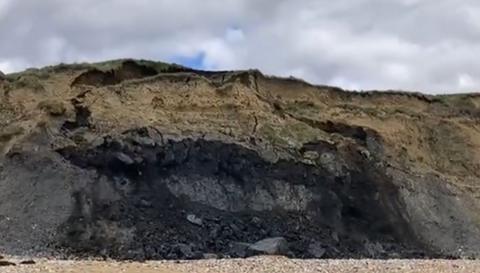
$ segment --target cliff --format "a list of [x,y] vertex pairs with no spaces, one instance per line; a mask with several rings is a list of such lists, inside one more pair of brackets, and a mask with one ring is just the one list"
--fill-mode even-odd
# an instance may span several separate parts
[[122,259],[198,258],[207,253],[228,257],[248,257],[251,244],[263,239],[282,237],[288,245],[285,255],[299,258],[324,257],[336,258],[345,257],[403,258],[414,257],[480,257],[480,153],[480,97],[475,94],[465,95],[434,96],[403,92],[351,92],[332,87],[313,85],[297,79],[266,76],[257,70],[206,72],[163,63],[134,60],[118,60],[94,64],[61,65],[6,75],[0,81],[0,253],[67,256],[105,256]]

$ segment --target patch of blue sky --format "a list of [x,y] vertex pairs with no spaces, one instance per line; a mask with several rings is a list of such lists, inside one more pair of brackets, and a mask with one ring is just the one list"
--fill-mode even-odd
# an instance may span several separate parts
[[200,52],[195,55],[191,56],[176,56],[170,59],[171,62],[179,64],[190,68],[197,69],[205,69],[204,62],[205,57],[205,53],[204,52]]

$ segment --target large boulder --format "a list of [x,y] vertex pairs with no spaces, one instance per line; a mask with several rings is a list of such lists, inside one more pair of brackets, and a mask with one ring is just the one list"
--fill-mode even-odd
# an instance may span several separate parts
[[268,238],[257,242],[249,247],[249,251],[250,251],[255,254],[266,255],[284,255],[288,254],[289,250],[288,243],[285,238],[281,237],[277,237],[273,238]]

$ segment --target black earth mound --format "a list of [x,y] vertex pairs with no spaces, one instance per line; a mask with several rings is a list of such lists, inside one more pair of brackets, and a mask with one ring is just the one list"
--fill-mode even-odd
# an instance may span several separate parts
[[[84,150],[67,148],[57,151],[77,167],[94,170],[99,174],[96,182],[74,193],[75,207],[69,219],[62,227],[61,234],[66,234],[61,245],[76,255],[103,255],[121,259],[160,259],[201,258],[204,253],[215,253],[225,257],[244,257],[250,254],[239,246],[272,237],[284,237],[289,245],[288,256],[300,258],[313,258],[318,254],[311,248],[321,247],[322,257],[335,258],[386,257],[421,257],[425,254],[409,233],[408,227],[394,211],[402,205],[396,199],[395,189],[382,180],[389,180],[380,171],[369,166],[357,151],[350,152],[348,162],[354,171],[345,166],[333,171],[297,162],[282,160],[276,163],[267,162],[254,151],[238,145],[214,141],[186,139],[180,141],[156,140],[149,135],[149,130],[145,128],[124,133],[124,138],[116,139],[107,136],[99,146]],[[331,153],[335,158],[343,155],[331,144],[320,142],[304,145],[303,152]],[[387,207],[380,198],[380,194],[389,201]]]

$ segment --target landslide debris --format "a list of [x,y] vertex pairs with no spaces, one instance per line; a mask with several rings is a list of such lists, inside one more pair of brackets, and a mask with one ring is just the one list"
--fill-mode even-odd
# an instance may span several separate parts
[[94,64],[61,65],[11,74],[0,86],[0,251],[12,255],[74,257],[109,257],[119,259],[189,259],[235,257],[246,257],[259,254],[278,254],[299,258],[370,258],[480,257],[479,172],[479,155],[475,151],[480,148],[479,97],[475,95],[432,96],[414,93],[390,92],[351,92],[332,87],[311,85],[300,80],[269,77],[258,71],[199,71],[175,65],[140,60],[119,60]]

